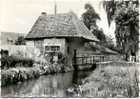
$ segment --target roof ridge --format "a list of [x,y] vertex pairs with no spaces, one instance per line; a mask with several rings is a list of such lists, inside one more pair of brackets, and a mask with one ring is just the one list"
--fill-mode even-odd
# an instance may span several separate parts
[[85,39],[94,41],[98,41],[94,36],[87,28],[87,27],[83,25],[85,24],[81,22],[74,12],[70,11],[69,13],[63,13],[55,15],[46,15],[48,14],[40,16],[38,18],[32,27],[29,33],[27,34],[26,39],[38,38],[53,37],[78,37],[82,38],[81,37]]
[[[55,16],[53,17],[60,15],[68,15],[68,13],[71,13],[69,12],[67,13],[57,13],[56,15],[54,14],[48,14],[44,17],[46,17]],[[41,14],[40,16],[42,16]]]

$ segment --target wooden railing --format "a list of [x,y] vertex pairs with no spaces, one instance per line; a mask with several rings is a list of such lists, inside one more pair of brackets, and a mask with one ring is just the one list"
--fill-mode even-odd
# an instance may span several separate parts
[[94,64],[100,62],[102,62],[115,61],[113,60],[117,61],[115,60],[119,61],[119,58],[121,61],[121,57],[110,55],[106,56],[108,55],[92,55],[88,56],[76,56],[74,59],[76,60],[73,60],[73,64],[78,65],[83,65]]
[[74,64],[79,65],[84,65],[93,64],[97,62],[101,62],[105,61],[105,56],[101,55],[96,56],[98,55],[94,56],[96,55],[92,56],[88,56],[90,57],[84,56],[76,57],[75,59],[77,60],[75,61],[76,63]]

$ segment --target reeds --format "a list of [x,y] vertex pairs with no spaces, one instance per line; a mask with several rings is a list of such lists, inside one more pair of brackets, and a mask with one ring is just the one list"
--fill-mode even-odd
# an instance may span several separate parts
[[[139,90],[138,87],[138,68],[137,66],[118,66],[116,63],[116,66],[109,65],[103,68],[97,69],[87,78],[83,81],[82,90],[83,95],[87,97],[105,97],[103,98],[110,97],[138,97]],[[122,63],[123,65],[125,64],[123,63]],[[120,65],[120,63],[118,64]]]

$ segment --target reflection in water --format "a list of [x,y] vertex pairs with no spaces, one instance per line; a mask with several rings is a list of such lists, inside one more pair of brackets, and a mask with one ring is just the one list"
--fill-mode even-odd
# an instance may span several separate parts
[[16,85],[10,85],[6,87],[2,87],[1,91],[1,95],[4,97],[23,97],[21,96],[28,97],[30,96],[35,97],[43,97],[41,96],[50,97],[67,97],[66,93],[66,89],[72,87],[75,83],[76,85],[81,84],[81,79],[86,77],[89,73],[91,73],[92,72],[85,71],[81,71],[79,72],[75,72],[61,73],[52,75],[42,76],[40,78],[27,81],[20,83]]
[[80,72],[76,71],[78,72],[73,72],[72,83],[78,85],[82,84],[82,79],[90,75],[92,71],[78,71]]
[[77,80],[78,76],[78,72],[73,72],[73,76],[72,83],[74,84],[78,84],[78,78]]

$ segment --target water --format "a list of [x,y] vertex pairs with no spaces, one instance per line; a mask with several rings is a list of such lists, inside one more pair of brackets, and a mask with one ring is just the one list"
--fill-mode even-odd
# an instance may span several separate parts
[[66,91],[67,89],[72,87],[76,84],[77,85],[81,84],[82,79],[83,79],[88,76],[91,72],[92,71],[80,71],[78,72],[74,72],[62,73],[51,75],[47,75],[39,77],[41,78],[26,81],[24,82],[19,83],[15,85],[10,85],[6,87],[2,87],[1,92],[2,97],[69,97],[66,93]]

